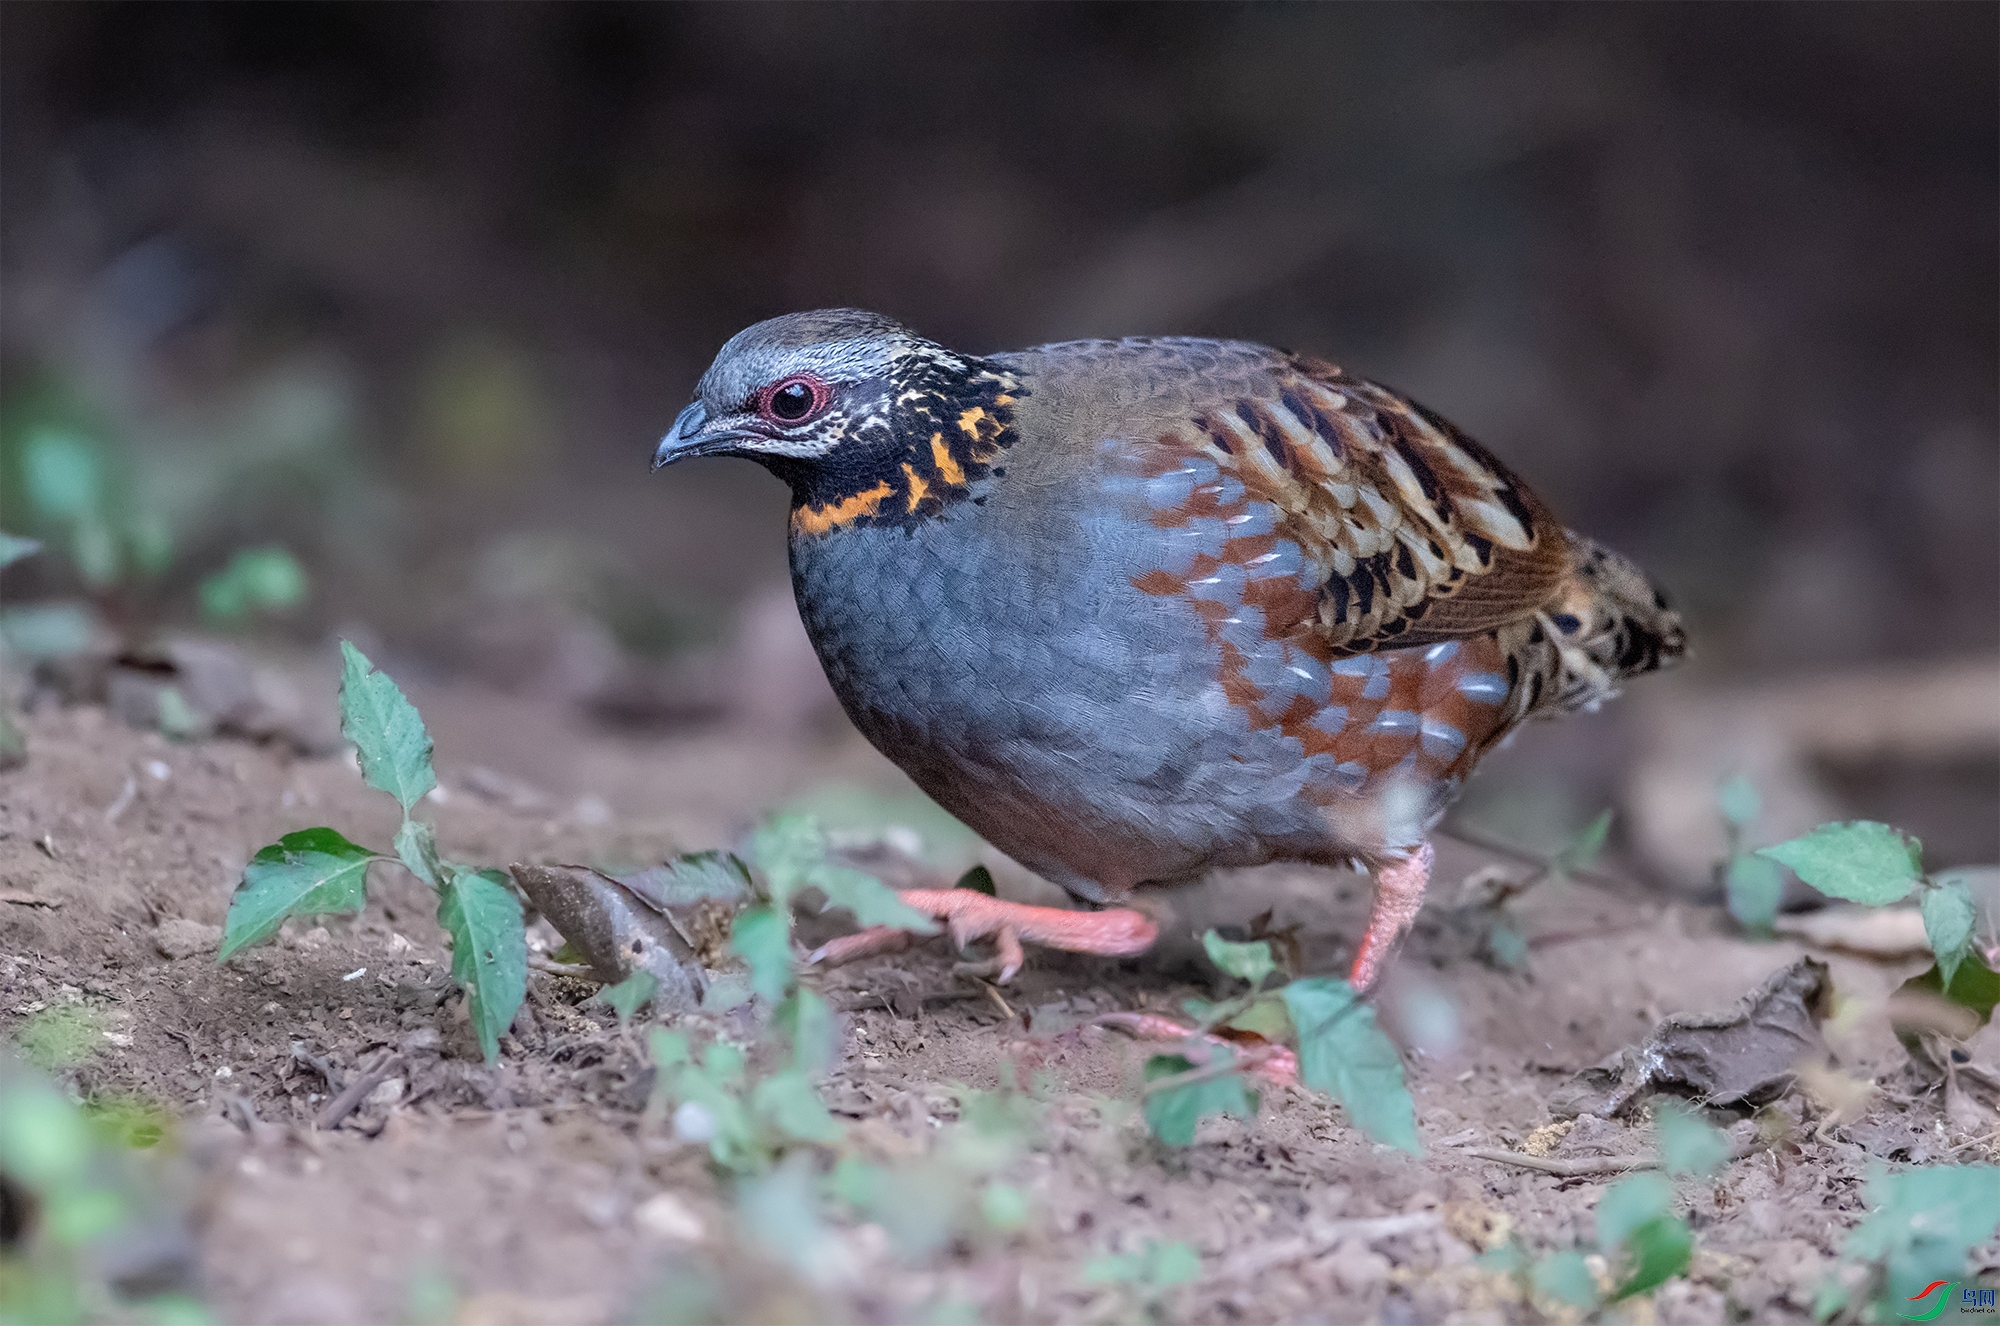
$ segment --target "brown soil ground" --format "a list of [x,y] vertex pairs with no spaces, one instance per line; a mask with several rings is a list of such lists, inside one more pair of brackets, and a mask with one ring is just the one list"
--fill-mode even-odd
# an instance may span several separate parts
[[[650,1076],[640,1036],[585,999],[590,987],[539,971],[498,1065],[479,1061],[425,889],[396,869],[379,870],[365,914],[305,928],[219,967],[210,952],[163,957],[162,922],[219,924],[249,854],[286,831],[326,822],[361,840],[388,842],[394,806],[362,785],[349,758],[303,759],[238,741],[175,745],[84,706],[29,715],[30,763],[0,781],[0,1036],[65,1001],[91,1007],[112,1035],[73,1075],[79,1090],[136,1092],[174,1111],[200,1193],[191,1210],[203,1293],[224,1321],[336,1323],[404,1319],[424,1277],[448,1277],[462,1322],[591,1322],[633,1319],[676,1268],[708,1268],[735,1320],[910,1319],[948,1297],[987,1320],[1100,1321],[1138,1315],[1130,1290],[1085,1282],[1088,1258],[1175,1238],[1199,1249],[1204,1275],[1158,1305],[1172,1320],[1533,1320],[1511,1283],[1476,1266],[1480,1250],[1510,1230],[1536,1252],[1590,1241],[1593,1208],[1611,1177],[1560,1179],[1470,1157],[1467,1149],[1517,1146],[1548,1121],[1547,1098],[1574,1071],[1642,1037],[1665,1013],[1723,1008],[1804,950],[1732,938],[1719,914],[1633,890],[1545,885],[1524,901],[1534,969],[1522,977],[1482,964],[1434,906],[1400,956],[1383,1007],[1422,987],[1449,997],[1463,1023],[1456,1049],[1409,1056],[1425,1155],[1419,1160],[1369,1144],[1326,1100],[1292,1089],[1267,1092],[1256,1121],[1208,1120],[1193,1148],[1166,1150],[1106,1097],[1133,1100],[1143,1051],[1112,1034],[1045,1030],[1097,1010],[1177,1007],[1183,996],[1215,993],[1187,935],[1273,910],[1276,927],[1297,925],[1306,971],[1339,971],[1366,906],[1362,876],[1272,867],[1171,896],[1173,941],[1143,960],[1110,964],[1039,953],[1000,1001],[952,984],[943,945],[833,974],[844,1048],[826,1094],[872,1154],[919,1152],[955,1108],[954,1086],[994,1087],[1010,1062],[1038,1063],[1053,1081],[1040,1137],[1017,1175],[1036,1203],[1028,1232],[905,1264],[877,1229],[844,1231],[848,1273],[810,1293],[749,1248],[704,1153],[643,1112]],[[647,740],[609,736],[556,708],[480,690],[410,688],[436,734],[445,799],[432,809],[448,853],[461,860],[633,863],[729,842],[774,803],[830,781],[907,793],[907,783],[854,737],[792,742],[723,731]],[[1791,1136],[1680,1190],[1699,1241],[1692,1274],[1661,1289],[1651,1309],[1662,1322],[1799,1321],[1859,1211],[1863,1176],[1881,1158],[1935,1160],[1979,1130],[1946,1125],[1935,1099],[1918,1098],[1878,1006],[1907,970],[1828,954],[1849,1014],[1829,1030],[1846,1070],[1883,1086],[1865,1118],[1832,1127],[1803,1099],[1784,1101]],[[389,1046],[403,1053],[396,1081],[330,1133],[311,1127],[329,1087],[294,1047],[349,1076]],[[1650,1128],[1585,1119],[1553,1144],[1555,1157],[1649,1153]],[[1445,841],[1433,896],[1446,899],[1483,858]]]

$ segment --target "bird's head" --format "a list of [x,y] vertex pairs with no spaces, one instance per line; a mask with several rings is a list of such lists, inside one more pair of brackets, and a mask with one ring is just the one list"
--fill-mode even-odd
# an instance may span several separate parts
[[757,460],[792,486],[795,524],[809,532],[855,523],[907,523],[935,514],[990,473],[994,459],[1011,440],[1012,404],[1021,393],[1016,376],[993,364],[954,353],[875,313],[842,309],[793,314],[754,324],[727,341],[697,386],[696,400],[681,413],[654,453],[654,468],[696,456],[735,456]]

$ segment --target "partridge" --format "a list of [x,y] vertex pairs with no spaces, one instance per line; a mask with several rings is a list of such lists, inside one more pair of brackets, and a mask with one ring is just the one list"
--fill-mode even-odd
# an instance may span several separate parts
[[[1349,978],[1367,988],[1418,910],[1433,858],[1427,837],[1480,757],[1526,718],[1595,707],[1624,678],[1656,669],[1683,652],[1680,620],[1629,560],[1563,527],[1533,491],[1485,449],[1412,399],[1309,356],[1244,342],[1175,338],[1076,341],[978,357],[954,352],[872,312],[827,309],[761,321],[727,342],[655,453],[654,465],[718,454],[754,459],[791,486],[790,561],[798,607],[830,682],[856,727],[935,800],[1015,860],[1102,911],[1029,907],[952,889],[906,894],[960,939],[995,938],[1003,978],[1020,965],[1022,941],[1119,956],[1144,950],[1156,937],[1152,921],[1122,903],[1137,889],[1276,860],[1365,866],[1377,872],[1372,912]],[[837,961],[896,942],[866,930],[821,953]]]

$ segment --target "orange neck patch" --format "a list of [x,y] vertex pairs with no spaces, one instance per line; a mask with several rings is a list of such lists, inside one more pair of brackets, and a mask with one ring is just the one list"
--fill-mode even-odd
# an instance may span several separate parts
[[885,445],[877,429],[836,445],[825,456],[780,472],[793,485],[792,536],[820,536],[837,529],[866,525],[911,525],[941,516],[960,501],[984,502],[983,481],[1004,476],[1003,456],[1014,440],[1014,406],[1026,390],[1014,372],[983,361],[955,361],[948,371],[934,361],[913,362],[911,379],[895,385],[891,440]]
[[798,532],[809,534],[822,534],[830,530],[873,518],[879,514],[882,504],[894,491],[890,483],[884,479],[874,487],[822,506],[801,505],[793,509],[791,519],[793,527]]

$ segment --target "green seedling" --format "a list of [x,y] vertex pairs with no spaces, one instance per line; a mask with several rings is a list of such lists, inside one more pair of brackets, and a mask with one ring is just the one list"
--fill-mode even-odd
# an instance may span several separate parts
[[[820,1100],[811,1080],[830,1065],[835,1048],[832,1013],[817,994],[799,985],[791,931],[794,901],[816,892],[825,908],[842,907],[864,925],[892,925],[929,935],[936,927],[875,877],[832,860],[826,835],[811,817],[785,814],[760,827],[749,840],[746,864],[729,857],[733,876],[748,883],[755,902],[738,913],[731,927],[731,949],[745,965],[750,990],[772,1010],[755,1058],[724,1042],[711,1043],[698,1056],[685,1034],[655,1029],[649,1038],[655,1064],[654,1113],[672,1111],[676,1129],[686,1139],[706,1142],[717,1165],[735,1174],[762,1174],[799,1146],[833,1146],[844,1135]],[[615,1007],[638,994],[634,989],[604,995]]]
[[1979,1013],[1983,1020],[1991,1015],[1994,1000],[1983,997],[1996,978],[1973,942],[1979,912],[1964,881],[1951,871],[1935,877],[1924,870],[1921,843],[1911,835],[1878,822],[1858,821],[1821,825],[1804,836],[1758,850],[1755,855],[1788,868],[1803,881],[1827,896],[1871,906],[1884,906],[1902,902],[1915,892],[1935,965],[1904,988],[1930,989]]
[[366,784],[393,796],[404,813],[390,853],[356,844],[332,828],[316,827],[289,834],[255,854],[230,904],[218,961],[273,937],[284,921],[295,916],[357,913],[365,906],[367,873],[378,863],[397,861],[438,893],[438,920],[452,940],[452,976],[466,995],[474,1033],[488,1062],[498,1058],[500,1036],[511,1024],[525,993],[527,966],[524,913],[510,877],[502,870],[461,865],[440,856],[432,824],[412,817],[417,804],[437,785],[431,761],[433,744],[419,714],[397,686],[350,643],[342,641],[344,667],[340,695],[343,734],[354,744]]
[[1664,1099],[1655,1106],[1656,1142],[1660,1163],[1666,1174],[1638,1172],[1608,1187],[1599,1201],[1595,1219],[1596,1248],[1609,1274],[1603,1279],[1594,1273],[1585,1250],[1570,1247],[1532,1259],[1517,1240],[1488,1252],[1481,1261],[1489,1270],[1514,1276],[1531,1299],[1589,1313],[1626,1299],[1648,1294],[1666,1281],[1685,1272],[1692,1259],[1695,1238],[1685,1219],[1674,1212],[1674,1189],[1669,1177],[1702,1177],[1726,1163],[1731,1152],[1726,1137],[1684,1105]]
[[1293,979],[1274,990],[1265,987],[1278,968],[1268,941],[1231,942],[1210,929],[1203,938],[1208,957],[1223,973],[1249,983],[1247,991],[1216,1003],[1191,999],[1185,1006],[1198,1024],[1180,1049],[1150,1056],[1145,1066],[1144,1116],[1153,1135],[1171,1146],[1191,1145],[1201,1118],[1222,1114],[1254,1118],[1258,1103],[1244,1070],[1244,1056],[1210,1037],[1232,1035],[1251,1047],[1257,1039],[1294,1048],[1302,1084],[1337,1098],[1354,1124],[1374,1140],[1418,1155],[1422,1150],[1397,1048],[1379,1028],[1372,1009],[1346,981],[1323,977]]
[[899,1257],[914,1263],[955,1242],[988,1243],[1015,1235],[1030,1223],[1034,1209],[1027,1193],[1004,1178],[1040,1131],[1037,1105],[1028,1097],[1015,1091],[980,1092],[967,1089],[959,1091],[959,1118],[937,1129],[926,1156],[894,1164],[878,1164],[851,1152],[840,1159],[829,1176],[825,1188],[836,1209],[882,1227]]
[[308,595],[308,581],[303,568],[287,549],[273,546],[238,551],[222,570],[202,580],[199,591],[204,616],[221,625],[238,625],[258,615],[283,613],[301,605]]
[[1468,891],[1478,895],[1460,900],[1458,911],[1471,923],[1484,927],[1479,953],[1492,966],[1524,975],[1530,968],[1530,948],[1512,906],[1513,901],[1538,886],[1551,881],[1565,881],[1591,867],[1607,842],[1614,815],[1607,807],[1525,878],[1516,879],[1502,872],[1483,873],[1468,883]]
[[[53,1082],[6,1053],[0,1051],[0,1189],[4,1189],[10,1229],[0,1252],[0,1321],[56,1324],[139,1320],[204,1323],[211,1320],[199,1304],[179,1293],[130,1298],[104,1279],[101,1252],[121,1237],[146,1237],[147,1201],[128,1143],[155,1145],[165,1133],[164,1113],[123,1100],[78,1107]],[[141,1107],[152,1117],[140,1122]]]
[[1784,889],[1782,872],[1775,860],[1746,848],[1746,838],[1761,814],[1761,798],[1752,782],[1739,772],[1719,784],[1716,795],[1717,806],[1723,820],[1728,851],[1718,868],[1730,914],[1748,932],[1759,935],[1770,935]]
[[1849,1236],[1843,1248],[1846,1265],[1823,1285],[1813,1306],[1816,1321],[1858,1321],[1871,1307],[1877,1320],[1937,1318],[1969,1271],[1970,1250],[1992,1238],[2000,1225],[2000,1168],[1989,1166],[1933,1166],[1894,1173],[1879,1171],[1870,1178],[1865,1195],[1870,1214]]
[[1101,1254],[1089,1260],[1082,1269],[1085,1284],[1121,1286],[1137,1299],[1140,1309],[1148,1320],[1159,1320],[1167,1296],[1176,1289],[1200,1279],[1202,1266],[1200,1254],[1191,1244],[1180,1241],[1161,1241],[1149,1239],[1138,1252],[1119,1254]]

